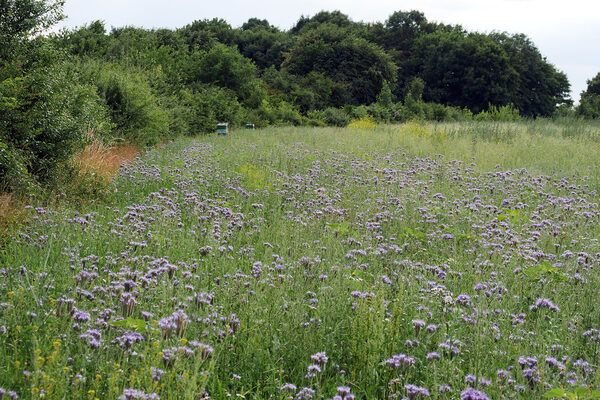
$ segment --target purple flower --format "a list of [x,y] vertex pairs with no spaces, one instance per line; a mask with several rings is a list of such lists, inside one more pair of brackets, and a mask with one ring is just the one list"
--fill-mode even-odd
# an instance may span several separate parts
[[0,388],[0,399],[4,397],[4,395],[6,395],[12,400],[17,400],[19,397],[16,392],[12,391],[7,391],[6,389]]
[[412,400],[424,397],[429,397],[430,395],[429,391],[425,388],[421,387],[411,384],[406,384],[405,387],[409,399]]
[[334,396],[332,400],[354,400],[355,397],[353,393],[351,393],[351,388],[346,386],[340,386],[337,388],[337,392],[336,396]]
[[164,373],[164,370],[158,368],[152,367],[151,369],[152,373],[152,377],[154,381],[159,381],[161,377]]
[[290,383],[285,383],[285,384],[281,386],[279,390],[282,392],[294,392],[298,389],[297,388],[294,384]]
[[124,389],[123,394],[119,396],[118,400],[160,400],[160,398],[156,393],[147,394],[140,390],[136,389]]
[[144,337],[140,334],[136,332],[129,332],[117,337],[114,341],[114,343],[116,343],[121,347],[127,349],[129,349],[132,345],[136,343],[144,340]]
[[600,330],[593,328],[583,333],[583,337],[584,337],[591,341],[595,342],[600,343]]
[[296,400],[308,400],[312,399],[315,393],[316,392],[312,389],[307,387],[303,387],[296,395]]
[[465,294],[460,294],[456,297],[455,301],[456,303],[466,307],[470,306],[471,299],[469,295]]
[[413,327],[416,331],[417,332],[424,327],[425,327],[426,323],[425,321],[417,319],[413,320],[412,319],[412,323]]
[[490,400],[488,396],[485,393],[474,389],[470,387],[465,390],[461,392],[461,400]]
[[547,308],[551,310],[552,311],[558,312],[560,311],[559,307],[553,304],[549,299],[545,298],[538,298],[534,304],[530,306],[530,310],[533,311],[543,308]]
[[394,367],[392,368],[397,369],[401,367],[410,367],[414,365],[415,361],[416,360],[412,357],[408,356],[405,354],[397,354],[386,360],[386,364],[389,366]]
[[313,378],[316,377],[317,374],[321,372],[321,369],[319,365],[315,364],[312,364],[308,366],[308,371],[305,377],[307,379]]
[[442,393],[451,392],[452,390],[451,386],[447,385],[443,385],[439,386],[439,392]]
[[322,366],[326,364],[328,360],[328,358],[325,352],[319,352],[311,356],[311,359],[316,363]]
[[88,345],[92,348],[99,348],[101,345],[101,337],[102,335],[100,331],[96,329],[91,329],[81,335],[80,334],[80,338],[86,341]]
[[214,350],[212,346],[195,341],[191,341],[190,344],[193,347],[200,350],[200,353],[203,359],[207,359],[208,358],[213,354]]
[[90,319],[90,314],[84,311],[78,310],[76,310],[73,315],[73,318],[75,321],[80,323],[89,321]]
[[537,358],[533,357],[525,357],[521,356],[520,358],[519,356],[518,362],[521,366],[522,368],[526,367],[533,368],[537,366],[538,362]]

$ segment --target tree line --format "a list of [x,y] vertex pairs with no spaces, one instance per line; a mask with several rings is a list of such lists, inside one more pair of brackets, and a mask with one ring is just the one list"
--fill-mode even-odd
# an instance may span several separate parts
[[594,118],[600,117],[600,74],[592,80],[577,109],[573,109],[567,76],[545,59],[529,38],[521,34],[469,32],[460,26],[429,22],[423,13],[416,11],[396,11],[384,22],[371,23],[355,22],[339,11],[323,11],[311,17],[301,17],[290,30],[281,30],[263,19],[251,18],[236,29],[222,19],[198,20],[178,29],[108,28],[99,20],[82,27],[52,35],[41,34],[63,17],[61,0],[0,0],[0,190],[12,190],[53,180],[56,169],[90,138],[111,142],[123,140],[149,145],[179,135],[193,135],[214,131],[216,122],[225,121],[238,126],[248,122],[257,125],[346,125],[351,119],[369,116],[383,122],[398,122],[417,118],[435,120],[502,119],[550,117],[559,113]]

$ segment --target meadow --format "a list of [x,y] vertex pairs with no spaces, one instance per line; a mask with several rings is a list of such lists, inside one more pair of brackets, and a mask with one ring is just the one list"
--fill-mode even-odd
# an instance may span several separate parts
[[600,209],[600,124],[589,122],[540,120],[517,122],[411,123],[351,128],[308,128],[272,127],[255,131],[235,130],[228,135],[180,139],[150,150],[121,168],[111,183],[109,198],[82,206],[28,207],[29,222],[17,229],[0,254],[0,398],[44,399],[479,399],[600,398]]

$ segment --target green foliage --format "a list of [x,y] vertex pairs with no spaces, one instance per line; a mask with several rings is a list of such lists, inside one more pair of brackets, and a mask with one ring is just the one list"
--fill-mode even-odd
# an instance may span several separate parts
[[297,109],[291,104],[275,97],[263,100],[261,106],[255,109],[248,111],[246,118],[248,122],[253,123],[260,127],[263,127],[267,125],[293,125],[295,126],[302,125],[306,122]]
[[0,64],[7,62],[13,57],[22,55],[21,51],[28,41],[28,39],[62,19],[62,9],[63,1],[59,0],[4,0],[0,2]]
[[[346,126],[351,120],[371,116],[376,122],[390,123],[417,120],[446,121],[514,121],[524,117],[550,116],[598,118],[600,114],[599,76],[593,79],[575,112],[568,97],[569,83],[565,75],[544,59],[533,43],[524,35],[469,33],[459,26],[431,23],[420,11],[395,11],[384,23],[367,24],[353,21],[340,11],[323,11],[311,17],[301,17],[293,28],[284,32],[263,19],[251,18],[239,28],[232,28],[224,19],[198,20],[177,30],[118,27],[107,30],[103,21],[94,21],[78,29],[44,38],[38,34],[61,18],[62,2],[54,0],[12,0],[0,2],[0,123],[4,153],[3,170],[5,187],[18,187],[21,181],[50,180],[57,165],[65,161],[84,141],[86,131],[106,140],[121,139],[150,145],[175,136],[213,132],[216,122],[228,122],[235,127],[250,121],[258,126],[283,125]],[[577,124],[562,131],[566,135],[580,135]],[[502,131],[485,135],[506,140]]]
[[582,92],[579,106],[577,107],[577,111],[578,115],[582,116],[589,119],[596,119],[600,118],[600,72],[595,77],[587,82],[588,85],[585,91]]
[[[102,131],[108,127],[105,109],[92,87],[78,82],[78,78],[67,64],[55,58],[54,65],[40,63],[28,71],[26,76],[3,80],[0,85],[1,97],[6,100],[0,103],[0,140],[8,147],[10,156],[5,161],[13,167],[4,167],[5,171],[13,171],[0,178],[4,187],[13,190],[19,186],[19,182],[31,175],[37,179],[47,182],[52,178],[59,164],[66,161],[83,143],[87,132],[91,130]],[[44,50],[52,53],[52,48],[48,47]],[[15,179],[17,172],[23,178]],[[20,174],[26,170],[27,174]]]
[[544,398],[551,399],[558,399],[581,400],[596,400],[600,399],[600,390],[595,390],[585,387],[579,387],[572,392],[566,391],[563,389],[553,389],[549,391],[544,394]]
[[386,81],[384,81],[380,92],[377,96],[376,101],[381,106],[386,108],[390,108],[393,104],[393,96],[389,83]]
[[412,47],[413,41],[423,34],[430,33],[435,29],[434,24],[428,22],[424,14],[416,10],[412,10],[407,12],[401,11],[394,12],[385,22],[385,29],[380,37],[376,39],[378,43],[382,44],[386,49],[395,49],[408,50]]
[[413,56],[420,62],[418,75],[426,82],[423,98],[427,101],[469,108],[475,112],[479,112],[487,104],[504,104],[509,100],[518,75],[511,65],[509,57],[500,45],[487,35],[472,33],[468,34],[457,28],[450,32],[438,31],[419,37],[414,43]]
[[237,33],[225,20],[217,18],[210,20],[197,20],[190,24],[178,30],[178,32],[183,38],[190,51],[197,49],[204,50],[208,50],[218,43],[224,44],[228,46],[235,45]]
[[242,26],[237,43],[240,53],[245,57],[254,61],[255,65],[262,70],[271,67],[279,68],[284,58],[284,52],[289,50],[293,42],[292,38],[286,33],[280,31],[276,28],[272,27],[266,20],[261,21],[255,19],[251,19]]
[[222,44],[218,44],[209,50],[204,52],[193,52],[188,63],[184,68],[184,81],[192,87],[202,84],[214,85],[230,89],[241,101],[246,102],[251,106],[255,107],[259,105],[261,100],[261,93],[259,89],[259,82],[254,76],[255,68],[251,61],[245,58],[234,48]]
[[351,21],[348,16],[339,11],[322,11],[309,18],[302,16],[291,30],[290,32],[295,35],[299,35],[305,33],[310,30],[317,29],[322,25],[325,24],[331,25],[342,28],[353,28],[356,24]]
[[510,65],[516,73],[514,84],[510,86],[509,95],[506,101],[492,104],[499,105],[511,103],[518,109],[520,114],[528,117],[545,116],[551,116],[558,106],[572,106],[572,101],[569,97],[570,84],[565,74],[559,71],[543,57],[531,40],[522,34],[508,35],[504,33],[494,33],[489,36],[501,46],[508,56]]
[[343,127],[347,126],[350,122],[351,118],[346,111],[342,108],[335,108],[331,107],[324,109],[320,115],[320,119],[322,119],[326,124],[330,126]]
[[482,111],[478,114],[474,116],[474,119],[480,121],[517,121],[521,119],[519,112],[513,105],[507,105],[499,107],[489,104],[488,110]]
[[425,82],[420,78],[414,78],[410,83],[408,87],[406,95],[404,100],[403,115],[403,120],[418,119],[425,119],[425,114],[424,107],[422,98],[425,87]]
[[129,68],[122,67],[115,63],[95,62],[89,62],[81,66],[83,76],[96,88],[98,94],[108,108],[111,121],[115,127],[113,135],[126,140],[143,144],[154,144],[159,142],[162,138],[169,137],[169,114],[161,105],[151,86],[147,75],[142,72]]
[[233,125],[242,125],[242,120],[243,110],[232,91],[218,87],[208,86],[195,91],[189,90],[182,90],[178,95],[179,104],[183,106],[180,114],[175,115],[175,119],[185,121],[188,126],[186,130],[188,135],[195,135],[214,132],[216,128],[217,123],[224,122],[228,122]]
[[32,179],[27,167],[27,160],[20,150],[3,142],[3,138],[0,138],[0,192],[19,191],[27,191],[30,187],[32,183]]
[[109,44],[110,38],[106,33],[105,25],[102,21],[96,20],[87,25],[80,28],[72,32],[67,32],[61,37],[57,39],[62,46],[68,49],[71,53],[75,55],[97,57],[103,57],[106,55]]
[[329,78],[338,85],[332,92],[329,99],[329,104],[338,107],[348,104],[356,105],[363,104],[369,104],[375,101],[385,81],[394,82],[396,78],[396,67],[389,56],[378,46],[360,37],[355,36],[349,31],[332,24],[325,23],[302,34],[286,56],[282,66],[292,74],[304,77],[313,72],[318,72]]

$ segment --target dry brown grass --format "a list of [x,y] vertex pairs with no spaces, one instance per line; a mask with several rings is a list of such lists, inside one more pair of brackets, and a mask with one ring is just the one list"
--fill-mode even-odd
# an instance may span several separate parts
[[27,220],[27,211],[25,202],[16,198],[13,194],[0,194],[0,248],[8,237],[11,228],[16,225],[21,223]]
[[84,150],[74,156],[73,160],[79,171],[86,173],[90,173],[108,180],[117,172],[121,165],[130,162],[138,156],[141,151],[140,147],[134,144],[123,144],[115,146],[106,146],[98,140],[94,139],[91,144],[85,147]]
[[[73,157],[72,162],[82,178],[86,175],[90,174],[101,179],[102,181],[107,182],[113,177],[122,165],[132,161],[140,154],[141,150],[139,146],[132,144],[122,144],[114,146],[106,146],[90,134],[91,143]],[[14,227],[26,222],[30,214],[26,207],[26,200],[10,193],[0,193],[0,247],[2,247],[10,237],[10,233]],[[72,182],[76,187],[78,182]]]
[[18,215],[24,212],[25,208],[25,204],[21,201],[17,200],[12,194],[2,194],[0,197],[0,218],[3,219],[7,217],[12,216]]

